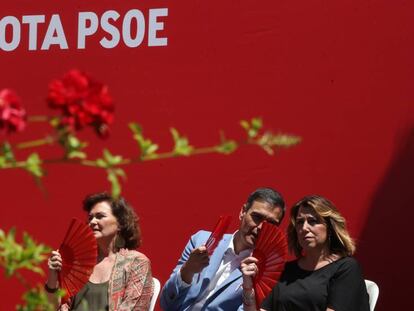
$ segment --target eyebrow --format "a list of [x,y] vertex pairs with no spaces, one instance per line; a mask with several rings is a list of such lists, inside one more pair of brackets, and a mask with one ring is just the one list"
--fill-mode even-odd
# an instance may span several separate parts
[[104,212],[99,211],[99,212],[94,213],[96,214],[92,213],[89,213],[88,217],[100,215],[106,216],[106,213]]
[[276,220],[269,218],[262,214],[257,212],[252,212],[252,215],[256,215],[259,216],[268,222],[274,224],[280,224],[280,223],[279,219]]

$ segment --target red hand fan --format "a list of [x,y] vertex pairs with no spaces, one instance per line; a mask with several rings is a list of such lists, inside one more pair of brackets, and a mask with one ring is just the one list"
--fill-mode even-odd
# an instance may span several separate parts
[[62,268],[59,274],[59,286],[67,292],[63,300],[65,301],[70,297],[74,296],[87,282],[92,272],[97,260],[97,246],[96,239],[90,227],[83,222],[73,218],[63,241],[59,249],[62,259]]
[[271,291],[279,279],[282,272],[283,272],[288,253],[287,242],[284,232],[274,225],[264,222],[260,231],[252,256],[258,259],[258,272],[253,281],[253,285],[255,290],[257,308],[260,309],[261,304],[264,299]]
[[219,242],[222,238],[224,234],[227,230],[231,222],[231,216],[225,215],[227,216],[220,216],[220,218],[210,236],[206,242],[205,245],[210,256],[213,253]]

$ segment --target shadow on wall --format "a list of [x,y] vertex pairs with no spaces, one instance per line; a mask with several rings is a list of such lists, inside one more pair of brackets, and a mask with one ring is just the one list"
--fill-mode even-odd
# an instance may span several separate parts
[[376,282],[380,289],[379,298],[375,310],[379,311],[392,310],[406,310],[411,309],[412,286],[414,257],[413,251],[414,223],[414,126],[403,137],[402,142],[382,182],[374,196],[365,228],[360,236],[359,249],[357,256],[363,267],[365,277]]

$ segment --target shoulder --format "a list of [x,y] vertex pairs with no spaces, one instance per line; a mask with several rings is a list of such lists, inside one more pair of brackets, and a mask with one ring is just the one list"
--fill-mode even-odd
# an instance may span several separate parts
[[208,239],[211,234],[211,232],[203,230],[200,230],[191,236],[191,240],[194,241],[196,245],[201,244],[202,244]]
[[142,253],[135,250],[123,249],[122,248],[119,252],[119,256],[124,260],[128,261],[147,262],[149,263],[150,261],[147,256]]
[[204,237],[208,237],[212,234],[211,233],[210,231],[203,230],[199,230],[199,231],[192,235],[192,237],[199,238]]
[[358,262],[355,258],[351,257],[344,257],[342,258],[337,260],[335,263],[337,267],[336,274],[339,275],[347,275],[362,276],[362,273],[361,268]]
[[340,270],[341,269],[359,269],[360,267],[360,266],[358,262],[355,258],[351,257],[347,256],[349,257],[344,257],[337,260],[337,264]]

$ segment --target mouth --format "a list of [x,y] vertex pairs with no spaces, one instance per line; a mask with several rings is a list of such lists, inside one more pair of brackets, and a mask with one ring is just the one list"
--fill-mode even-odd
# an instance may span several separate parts
[[250,235],[253,242],[253,243],[257,243],[256,242],[258,238],[258,233],[251,232]]

